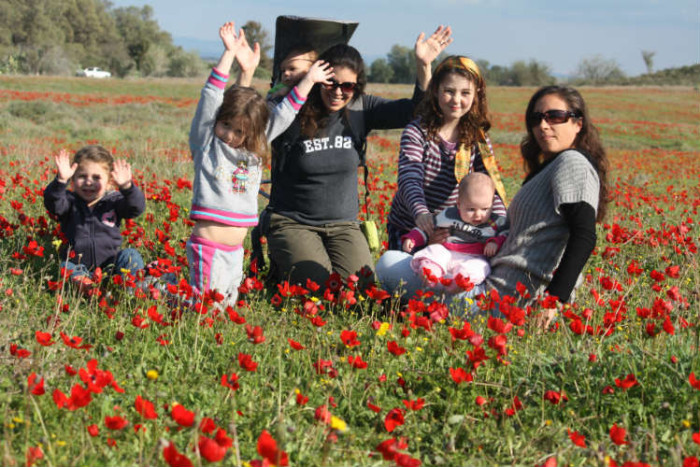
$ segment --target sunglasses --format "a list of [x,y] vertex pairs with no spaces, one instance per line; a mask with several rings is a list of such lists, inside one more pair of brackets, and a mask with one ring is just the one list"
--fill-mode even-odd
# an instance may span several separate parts
[[330,84],[325,84],[324,82],[324,86],[328,91],[335,90],[339,88],[342,92],[347,94],[353,92],[357,84],[356,82],[346,82],[340,83],[332,78]]
[[549,124],[562,124],[567,122],[571,118],[577,118],[581,116],[577,112],[562,110],[549,110],[545,112],[533,112],[528,118],[528,124],[530,127],[539,125],[543,119]]

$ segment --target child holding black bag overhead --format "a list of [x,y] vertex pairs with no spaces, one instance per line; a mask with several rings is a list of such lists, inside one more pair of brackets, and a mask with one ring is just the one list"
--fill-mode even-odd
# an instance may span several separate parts
[[[235,305],[243,268],[243,242],[249,229],[258,223],[258,208],[257,197],[263,168],[268,152],[268,142],[284,131],[294,119],[312,86],[318,82],[327,83],[333,75],[330,67],[322,61],[314,63],[304,78],[274,108],[269,109],[264,98],[249,86],[261,56],[258,43],[251,49],[242,30],[236,35],[234,23],[230,22],[223,25],[219,31],[225,50],[204,87],[191,127],[189,142],[195,168],[192,205],[190,217],[195,223],[192,234],[186,245],[186,249],[190,270],[190,282],[199,294],[214,288],[224,296],[224,304]],[[224,91],[234,57],[242,70],[237,84]]]
[[[63,233],[69,242],[61,248],[60,254],[63,259],[61,267],[67,270],[72,280],[84,291],[90,290],[95,285],[90,276],[98,267],[116,274],[127,271],[133,274],[144,267],[144,262],[139,252],[133,248],[121,249],[122,238],[120,228],[122,219],[133,219],[145,211],[145,195],[133,182],[130,164],[123,160],[114,160],[109,151],[102,146],[90,145],[78,150],[72,160],[67,150],[61,150],[55,158],[57,176],[44,191],[44,204],[50,214],[57,216]],[[73,191],[67,190],[68,182],[72,181]],[[113,183],[119,191],[110,190]]]

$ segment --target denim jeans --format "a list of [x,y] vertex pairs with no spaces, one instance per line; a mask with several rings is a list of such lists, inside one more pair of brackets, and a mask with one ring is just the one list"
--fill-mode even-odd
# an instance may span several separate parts
[[[114,260],[114,263],[109,265],[105,268],[105,272],[112,275],[121,275],[123,271],[127,271],[134,275],[138,270],[144,269],[145,265],[141,254],[135,248],[127,248],[119,251]],[[83,264],[77,264],[69,261],[64,261],[60,266],[70,272],[70,277],[77,277],[88,276],[92,273],[89,268]]]

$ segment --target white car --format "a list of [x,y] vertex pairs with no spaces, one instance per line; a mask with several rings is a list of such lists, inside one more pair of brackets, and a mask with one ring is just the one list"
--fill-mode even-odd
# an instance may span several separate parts
[[95,78],[107,78],[111,77],[111,73],[107,71],[101,69],[97,67],[90,67],[82,70],[78,71],[77,75],[79,76]]

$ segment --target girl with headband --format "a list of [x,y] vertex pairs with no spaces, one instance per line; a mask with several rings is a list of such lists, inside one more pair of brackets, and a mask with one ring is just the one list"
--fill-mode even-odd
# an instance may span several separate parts
[[463,56],[450,56],[438,65],[424,98],[416,112],[417,118],[406,127],[401,137],[398,172],[398,190],[394,197],[387,225],[389,240],[389,250],[401,250],[403,236],[416,227],[428,235],[430,243],[442,243],[449,235],[449,229],[435,229],[433,223],[434,214],[457,204],[459,182],[467,173],[480,172],[490,175],[496,187],[493,203],[493,213],[502,216],[506,215],[505,193],[496,164],[490,140],[487,133],[490,128],[484,78],[475,61]]

